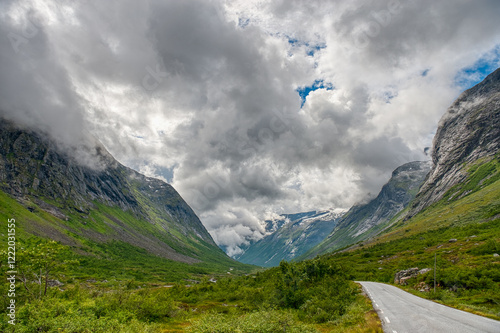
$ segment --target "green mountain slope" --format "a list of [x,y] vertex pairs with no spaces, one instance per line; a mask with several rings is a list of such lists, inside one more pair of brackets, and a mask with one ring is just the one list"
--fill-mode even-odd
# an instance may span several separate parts
[[61,151],[55,143],[36,133],[20,129],[3,120],[0,124],[0,191],[1,205],[0,216],[4,219],[15,218],[18,223],[18,231],[22,240],[31,235],[55,240],[72,247],[78,253],[106,260],[129,261],[132,266],[138,266],[137,258],[144,258],[151,262],[151,266],[160,265],[175,267],[180,272],[181,265],[187,271],[192,271],[193,264],[199,267],[211,267],[219,271],[226,271],[232,266],[245,267],[228,257],[219,249],[194,212],[171,186],[162,181],[144,176],[120,164],[100,146],[96,150],[97,166],[84,166],[78,163],[68,154]]
[[431,167],[429,162],[412,162],[399,167],[394,171],[390,180],[382,189],[376,198],[365,204],[354,206],[340,219],[334,229],[323,241],[303,255],[300,259],[309,258],[347,246],[374,236],[392,223],[394,218],[404,210],[415,196]]

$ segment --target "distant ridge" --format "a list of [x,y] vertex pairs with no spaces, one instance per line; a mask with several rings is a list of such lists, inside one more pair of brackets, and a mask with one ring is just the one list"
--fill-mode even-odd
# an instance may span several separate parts
[[342,217],[345,212],[343,209],[332,209],[323,211],[314,211],[292,214],[282,214],[276,219],[266,221],[266,230],[271,230],[273,232],[257,242],[252,244],[241,254],[234,258],[244,263],[267,267],[278,266],[281,260],[290,261],[298,257],[313,247],[324,239],[334,228],[338,220]]

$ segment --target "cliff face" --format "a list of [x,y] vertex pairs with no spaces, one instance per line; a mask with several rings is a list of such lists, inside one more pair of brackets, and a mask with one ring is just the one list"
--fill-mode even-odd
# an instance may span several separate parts
[[84,166],[59,148],[55,143],[36,133],[19,129],[3,119],[0,123],[0,189],[18,200],[24,206],[50,213],[56,219],[54,225],[44,226],[33,223],[25,226],[34,234],[42,236],[50,236],[67,243],[71,243],[65,233],[73,233],[96,242],[119,240],[145,249],[154,254],[170,259],[186,262],[196,262],[202,260],[207,251],[221,258],[227,257],[217,246],[194,212],[175,190],[172,186],[160,180],[146,177],[120,164],[102,147],[98,147],[95,154],[97,167]]
[[377,234],[388,226],[389,221],[407,207],[410,202],[415,196],[429,171],[431,167],[431,162],[411,162],[397,168],[392,174],[392,176],[388,183],[384,185],[377,197],[366,204],[354,206],[338,221],[334,229],[325,240],[306,254],[307,257],[313,257],[319,254],[332,251],[355,243],[359,241],[367,239]]
[[413,216],[425,208],[441,199],[448,190],[464,181],[467,176],[466,166],[471,164],[481,159],[491,159],[499,152],[500,143],[500,69],[497,69],[482,82],[463,93],[452,105],[443,116],[439,124],[433,143],[432,153],[433,167],[411,207],[408,217]]

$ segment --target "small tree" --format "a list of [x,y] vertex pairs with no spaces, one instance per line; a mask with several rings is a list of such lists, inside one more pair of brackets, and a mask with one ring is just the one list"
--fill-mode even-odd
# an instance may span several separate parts
[[[47,294],[49,279],[56,270],[60,269],[69,264],[76,264],[77,260],[69,260],[71,253],[67,246],[62,245],[54,241],[38,241],[30,244],[26,244],[17,254],[17,265],[20,276],[19,278],[22,282],[25,289],[30,297],[35,298],[41,298]],[[32,278],[39,287],[38,294],[31,286]]]

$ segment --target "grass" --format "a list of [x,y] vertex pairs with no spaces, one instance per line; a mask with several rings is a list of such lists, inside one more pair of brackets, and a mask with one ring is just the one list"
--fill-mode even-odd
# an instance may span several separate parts
[[[250,275],[223,277],[215,283],[206,279],[191,286],[175,283],[169,287],[149,282],[129,281],[89,282],[68,281],[64,286],[49,288],[48,296],[35,299],[29,298],[19,283],[17,288],[16,305],[17,324],[15,332],[227,332],[382,332],[368,300],[360,294],[359,286],[350,281],[343,268],[321,260],[295,264],[282,263],[280,267]],[[14,328],[2,321],[0,327],[1,332],[14,332]],[[1,316],[5,316],[6,304],[2,304]],[[5,283],[0,291],[5,294]]]

